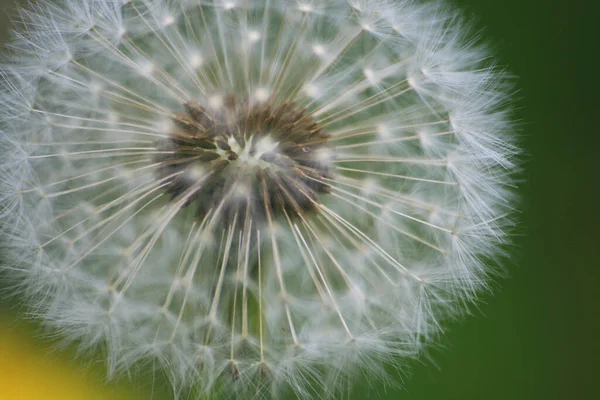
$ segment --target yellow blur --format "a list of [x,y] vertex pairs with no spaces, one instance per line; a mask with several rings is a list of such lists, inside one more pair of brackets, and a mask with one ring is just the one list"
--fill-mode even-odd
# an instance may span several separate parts
[[0,318],[0,400],[130,400],[138,397],[126,393],[122,390],[103,385],[98,374],[85,369],[78,368],[74,362],[70,362],[59,354],[51,353],[49,346],[45,347],[35,342],[27,330],[8,324]]

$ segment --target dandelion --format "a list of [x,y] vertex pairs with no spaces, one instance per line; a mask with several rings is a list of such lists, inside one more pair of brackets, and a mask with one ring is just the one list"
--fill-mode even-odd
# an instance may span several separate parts
[[0,190],[4,273],[35,315],[67,341],[78,343],[82,351],[104,350],[109,376],[145,365],[165,372],[177,393],[218,394],[240,398],[277,397],[290,392],[301,398],[335,397],[346,379],[362,371],[386,380],[386,366],[403,367],[406,361],[419,356],[441,330],[441,322],[462,313],[486,286],[490,263],[500,257],[511,209],[515,148],[505,107],[509,85],[457,13],[438,3],[424,4],[408,0],[147,0],[113,1],[72,0],[40,3],[22,12],[9,59],[2,64]]

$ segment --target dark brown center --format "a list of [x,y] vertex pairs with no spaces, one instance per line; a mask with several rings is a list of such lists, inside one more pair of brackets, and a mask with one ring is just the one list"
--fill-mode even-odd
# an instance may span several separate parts
[[327,186],[324,180],[330,177],[333,154],[328,145],[328,136],[305,110],[299,109],[292,103],[286,103],[276,106],[270,101],[252,103],[248,101],[239,102],[235,96],[231,95],[226,97],[221,108],[206,108],[195,102],[184,103],[186,114],[175,114],[173,128],[167,133],[169,137],[156,143],[157,150],[161,153],[154,160],[159,163],[157,178],[163,183],[167,183],[166,190],[183,207],[193,204],[199,219],[209,214],[224,216],[230,223],[233,218],[244,217],[251,213],[252,218],[260,219],[285,213],[293,217],[316,209],[319,194],[327,192]]

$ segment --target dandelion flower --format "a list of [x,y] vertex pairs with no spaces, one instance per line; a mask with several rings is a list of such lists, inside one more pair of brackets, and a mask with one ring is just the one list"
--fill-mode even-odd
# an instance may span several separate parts
[[21,13],[9,57],[2,65],[0,190],[4,273],[33,313],[62,337],[88,351],[103,349],[110,375],[145,365],[165,372],[178,394],[189,391],[246,397],[279,396],[290,392],[301,398],[336,396],[345,379],[363,371],[385,379],[386,365],[399,367],[420,354],[448,318],[456,316],[485,288],[491,264],[500,255],[510,217],[515,148],[505,107],[510,86],[458,14],[442,4],[384,0],[150,0],[112,1],[42,1]]

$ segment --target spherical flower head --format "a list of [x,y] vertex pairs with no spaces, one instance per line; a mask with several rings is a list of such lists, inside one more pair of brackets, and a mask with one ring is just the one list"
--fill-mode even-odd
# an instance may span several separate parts
[[399,367],[418,355],[441,330],[441,322],[460,313],[486,288],[491,262],[500,257],[512,208],[513,160],[516,152],[505,107],[510,84],[489,60],[487,52],[465,33],[464,20],[443,5],[391,0],[156,0],[106,1],[42,2],[21,14],[22,29],[15,34],[10,58],[1,67],[0,211],[4,272],[36,317],[84,350],[104,349],[110,375],[144,365],[165,371],[178,393],[218,393],[239,398],[277,397],[290,392],[301,398],[333,397],[347,386],[343,380],[361,371],[384,378],[387,365]]

